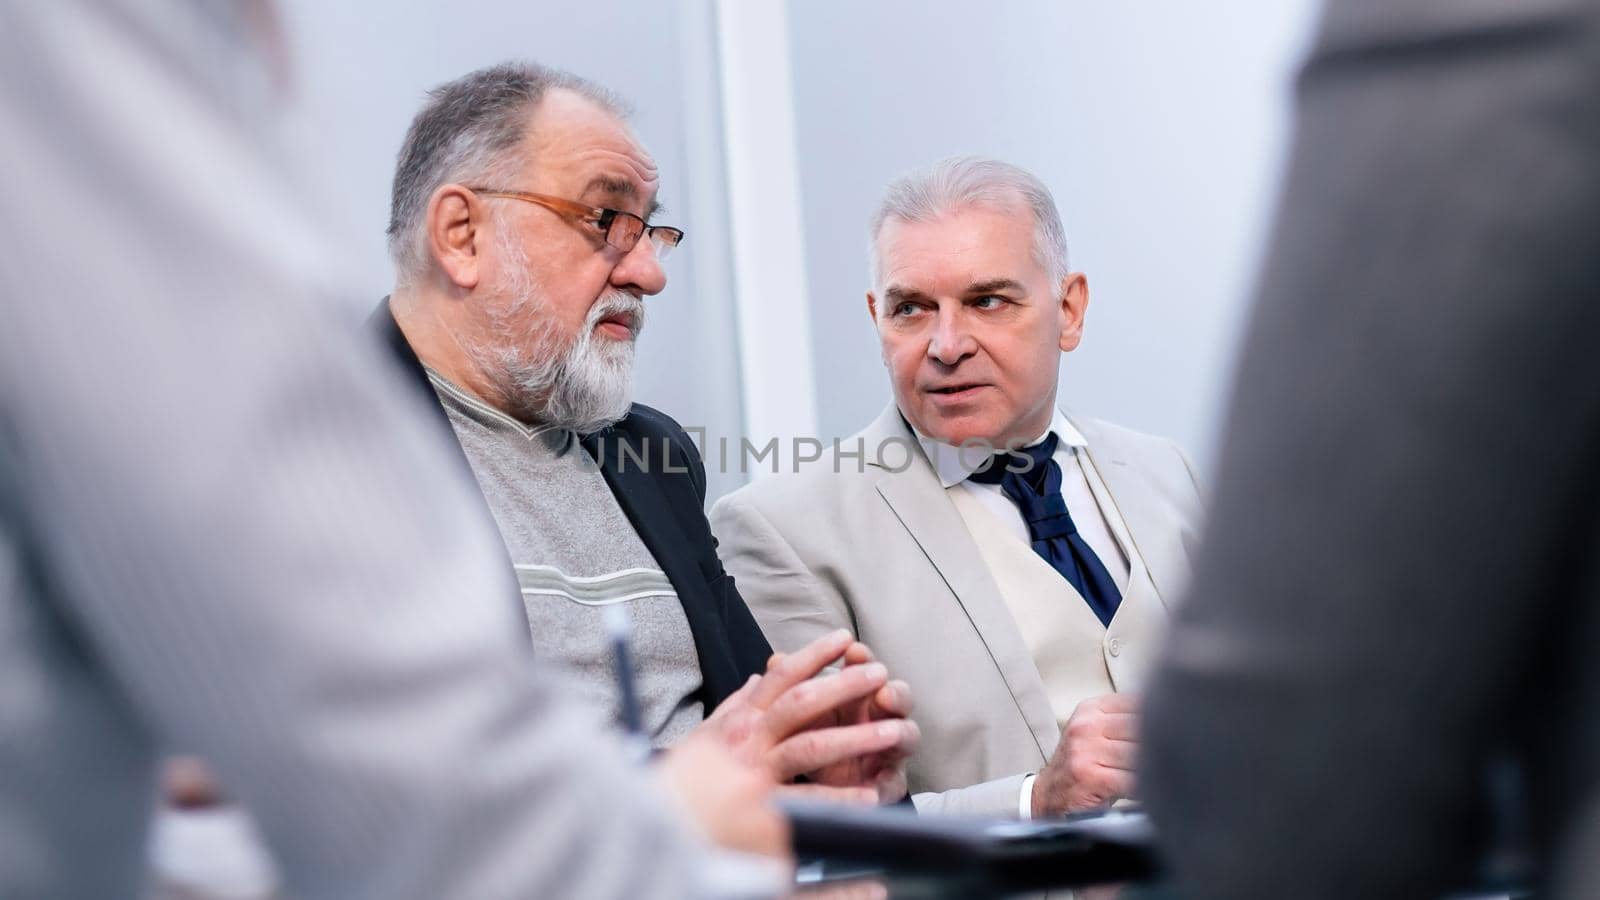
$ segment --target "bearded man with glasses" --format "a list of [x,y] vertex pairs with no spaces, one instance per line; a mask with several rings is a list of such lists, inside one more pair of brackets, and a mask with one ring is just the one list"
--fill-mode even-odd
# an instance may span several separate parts
[[[694,733],[709,733],[793,791],[858,802],[894,801],[905,795],[904,762],[918,740],[908,689],[844,632],[825,636],[793,654],[773,659],[770,646],[722,567],[706,517],[704,467],[692,442],[671,417],[631,401],[634,344],[645,319],[644,299],[667,284],[661,261],[685,238],[682,230],[656,223],[657,165],[629,130],[622,100],[593,82],[535,64],[504,64],[470,74],[435,89],[409,130],[397,163],[388,233],[397,273],[395,290],[371,319],[458,442],[504,539],[537,654],[560,664],[596,716],[624,718],[658,749]],[[633,621],[638,703],[622,709],[606,638],[606,615],[621,606]]]

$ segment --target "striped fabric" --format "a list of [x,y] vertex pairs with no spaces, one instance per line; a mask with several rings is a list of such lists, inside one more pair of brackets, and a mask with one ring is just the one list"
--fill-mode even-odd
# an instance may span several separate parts
[[517,565],[516,570],[522,595],[562,598],[587,606],[601,606],[648,599],[665,599],[677,602],[675,590],[663,572],[657,569],[632,568],[597,576],[571,576],[553,566],[539,565]]

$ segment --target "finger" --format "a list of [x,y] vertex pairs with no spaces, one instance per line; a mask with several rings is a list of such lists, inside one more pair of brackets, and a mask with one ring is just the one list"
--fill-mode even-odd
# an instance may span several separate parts
[[743,712],[754,710],[749,701],[753,695],[762,676],[752,674],[741,687],[724,699],[706,719],[708,723],[719,723],[724,722]]
[[908,792],[907,780],[904,766],[897,766],[880,773],[876,781],[879,804],[889,804],[898,802],[906,796]]
[[1130,713],[1119,713],[1105,716],[1102,720],[1101,729],[1103,735],[1107,738],[1113,740],[1138,742],[1138,716]]
[[[900,781],[904,783],[906,762],[915,754],[920,742],[920,732],[915,723],[908,720],[900,720],[907,726],[895,745],[879,752],[855,758],[849,764],[855,766],[862,783],[878,783],[898,775]],[[900,788],[900,794],[904,793],[905,788],[903,783]]]
[[873,695],[871,715],[874,719],[901,717],[907,717],[912,713],[913,703],[911,689],[904,680],[895,679],[888,682]]
[[752,703],[764,709],[791,687],[814,676],[826,666],[839,658],[851,642],[850,632],[840,629],[813,641],[794,653],[784,654],[768,672],[752,696]]
[[1108,804],[1118,799],[1132,797],[1135,785],[1135,778],[1132,771],[1101,766],[1095,769],[1095,780],[1099,792]]
[[1116,740],[1109,740],[1101,743],[1095,752],[1095,759],[1098,764],[1108,768],[1129,772],[1135,771],[1138,746],[1135,742]]
[[774,652],[769,657],[766,663],[766,670],[770,671],[778,665],[784,659],[785,654],[778,652]]
[[719,709],[730,702],[737,703],[748,701],[754,693],[762,678],[760,674],[752,674],[738,689],[726,698],[718,705]]
[[887,682],[887,669],[880,662],[848,667],[835,673],[803,682],[792,687],[768,705],[766,712],[766,727],[769,735],[780,739],[803,729],[821,716],[844,705],[870,697]]
[[901,737],[895,745],[875,755],[871,768],[875,773],[898,766],[915,753],[920,743],[920,728],[915,721],[908,719],[892,719],[887,721],[900,723],[903,727]]
[[881,722],[810,730],[790,737],[774,746],[768,753],[769,767],[781,782],[841,762],[893,749],[909,739],[906,732],[912,727],[904,720],[888,720]]
[[807,783],[780,785],[775,792],[781,799],[812,801],[823,801],[866,806],[877,805],[878,791],[872,787],[842,787]]
[[845,649],[844,660],[847,665],[867,663],[874,661],[876,657],[867,645],[859,641],[854,641]]

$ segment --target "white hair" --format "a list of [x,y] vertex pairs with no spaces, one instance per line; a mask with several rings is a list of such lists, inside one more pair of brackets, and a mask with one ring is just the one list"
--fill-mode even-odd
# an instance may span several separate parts
[[994,209],[1012,209],[1019,203],[1030,211],[1034,220],[1034,255],[1056,285],[1069,272],[1067,240],[1057,207],[1048,188],[1036,176],[1015,165],[990,158],[974,156],[958,156],[944,159],[924,168],[905,173],[891,182],[869,222],[869,272],[873,288],[878,288],[881,273],[878,240],[884,222],[891,218],[913,223],[931,221],[953,211],[976,206]]

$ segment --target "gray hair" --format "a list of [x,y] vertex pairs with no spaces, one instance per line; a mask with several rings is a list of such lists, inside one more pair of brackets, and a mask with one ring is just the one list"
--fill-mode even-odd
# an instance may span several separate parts
[[869,224],[869,259],[871,283],[876,290],[881,272],[877,239],[886,220],[893,218],[908,222],[926,222],[958,209],[976,206],[1003,209],[1014,208],[1019,202],[1031,212],[1034,220],[1034,255],[1056,286],[1069,272],[1067,241],[1061,219],[1049,189],[1036,176],[1015,165],[990,158],[974,156],[959,156],[944,159],[926,167],[903,174],[890,183]]
[[387,230],[389,250],[402,283],[423,269],[426,259],[423,224],[429,198],[443,183],[488,180],[505,176],[520,160],[513,155],[528,135],[531,111],[550,89],[570,90],[623,119],[630,113],[625,101],[610,90],[571,73],[530,62],[508,62],[479,70],[428,91],[428,102],[413,120],[398,156],[392,190],[390,219]]

